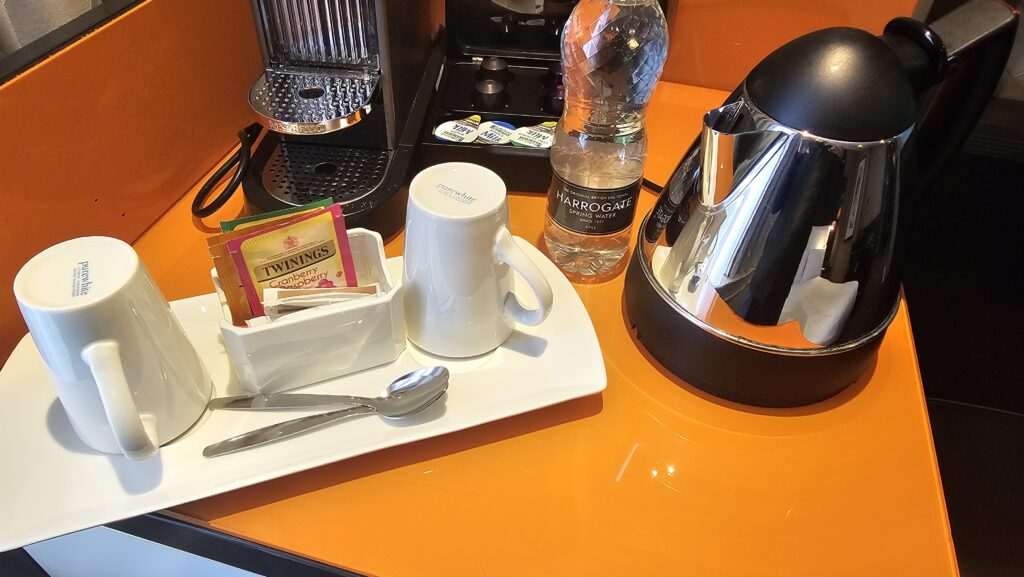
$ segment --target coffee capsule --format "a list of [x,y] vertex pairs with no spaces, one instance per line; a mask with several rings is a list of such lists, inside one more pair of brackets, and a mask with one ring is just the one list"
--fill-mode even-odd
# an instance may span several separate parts
[[442,123],[435,128],[433,132],[434,136],[440,140],[459,143],[466,143],[473,142],[478,136],[481,117],[478,115],[473,115],[468,118],[448,121]]
[[505,86],[503,83],[490,79],[478,81],[475,85],[474,102],[479,109],[490,111],[500,109],[505,105],[506,97]]
[[553,141],[554,129],[558,123],[550,121],[535,126],[527,127],[523,127],[515,130],[510,140],[515,146],[537,148],[550,148]]
[[478,80],[493,80],[507,85],[511,79],[511,75],[507,63],[504,59],[496,57],[487,57],[482,60],[477,76]]
[[487,121],[480,124],[480,130],[477,141],[490,144],[508,144],[516,128],[512,125],[506,122],[500,121]]
[[565,96],[565,86],[560,84],[548,90],[546,98],[545,107],[548,112],[555,115],[561,116],[564,110]]

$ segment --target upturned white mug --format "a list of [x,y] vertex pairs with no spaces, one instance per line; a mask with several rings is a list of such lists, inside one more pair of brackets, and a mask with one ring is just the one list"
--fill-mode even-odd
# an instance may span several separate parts
[[212,384],[197,354],[131,246],[117,239],[105,237],[81,237],[50,247],[26,262],[14,280],[15,297],[75,432],[85,444],[101,452],[121,454],[134,461],[156,455],[160,445],[175,439],[193,425],[204,411],[211,394]]
[[[505,183],[491,170],[470,163],[446,163],[429,167],[418,174],[410,184],[405,236],[403,289],[408,339],[426,352],[448,357],[467,357],[483,354],[500,346],[510,335],[516,323],[538,325],[547,317],[552,307],[552,289],[538,267],[516,243],[508,228],[508,209]],[[528,310],[513,294],[513,269],[520,274],[535,297],[537,308]]]

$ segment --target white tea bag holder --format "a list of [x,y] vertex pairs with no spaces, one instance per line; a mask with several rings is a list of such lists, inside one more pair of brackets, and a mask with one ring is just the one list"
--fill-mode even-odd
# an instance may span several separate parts
[[257,326],[241,327],[234,325],[215,270],[211,272],[224,317],[221,323],[221,331],[230,362],[239,380],[246,389],[254,393],[274,393],[338,377],[394,361],[407,345],[401,283],[392,279],[387,269],[381,235],[375,232],[357,228],[348,231],[357,280],[362,285],[377,283],[381,290],[376,295],[299,311]]

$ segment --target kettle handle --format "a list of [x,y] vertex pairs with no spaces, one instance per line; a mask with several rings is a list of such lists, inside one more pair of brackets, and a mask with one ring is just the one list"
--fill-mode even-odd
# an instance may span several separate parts
[[[950,159],[968,138],[989,101],[1003,72],[1013,45],[1017,28],[1018,10],[1003,0],[971,0],[929,25],[907,18],[895,18],[886,27],[882,39],[887,42],[904,65],[919,91],[918,116],[902,181],[903,192],[915,200],[932,185]],[[911,43],[921,50],[916,53],[908,47]]]

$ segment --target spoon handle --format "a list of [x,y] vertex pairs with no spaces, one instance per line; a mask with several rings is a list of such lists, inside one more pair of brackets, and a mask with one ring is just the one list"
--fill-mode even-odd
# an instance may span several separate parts
[[260,428],[207,446],[203,451],[204,457],[214,457],[233,452],[274,442],[327,426],[350,416],[374,413],[376,409],[366,406],[356,406],[339,410],[297,418]]
[[359,405],[374,406],[378,399],[345,395],[305,394],[293,393],[279,393],[275,394],[249,395],[232,397],[220,397],[211,400],[208,405],[210,409],[247,410],[307,409],[321,407],[343,405]]

